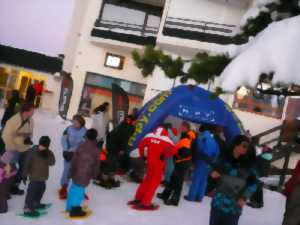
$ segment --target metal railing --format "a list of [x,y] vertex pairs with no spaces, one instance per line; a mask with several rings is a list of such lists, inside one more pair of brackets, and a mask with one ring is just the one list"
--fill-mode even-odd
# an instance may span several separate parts
[[235,25],[224,24],[207,21],[189,19],[183,18],[167,17],[165,23],[165,27],[168,28],[174,28],[182,30],[193,31],[198,32],[215,34],[225,36],[232,36],[234,31],[236,27]]
[[108,20],[100,19],[102,20],[97,20],[95,23],[95,28],[97,29],[110,31],[135,35],[143,37],[156,37],[157,33],[158,33],[159,27],[150,26],[146,25],[141,25],[123,22]]

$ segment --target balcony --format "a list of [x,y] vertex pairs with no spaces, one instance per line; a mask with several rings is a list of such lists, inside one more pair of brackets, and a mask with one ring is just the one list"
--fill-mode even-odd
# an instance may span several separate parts
[[138,45],[156,45],[156,37],[159,29],[162,12],[163,8],[158,6],[150,5],[132,1],[128,1],[106,0],[103,4],[98,18],[95,23],[90,36],[94,37],[113,40],[118,41],[125,42]]
[[183,18],[167,17],[163,31],[163,35],[167,36],[180,38],[199,41],[211,43],[222,44],[230,44],[233,42],[231,38],[236,27],[235,25],[215,23],[216,22],[202,21]]

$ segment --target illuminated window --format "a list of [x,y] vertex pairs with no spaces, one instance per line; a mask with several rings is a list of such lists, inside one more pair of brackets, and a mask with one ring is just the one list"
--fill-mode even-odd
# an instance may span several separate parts
[[116,69],[121,69],[119,70],[123,69],[124,61],[124,57],[122,56],[116,55],[109,53],[107,53],[106,56],[105,60],[105,64],[103,64],[107,67],[115,68]]

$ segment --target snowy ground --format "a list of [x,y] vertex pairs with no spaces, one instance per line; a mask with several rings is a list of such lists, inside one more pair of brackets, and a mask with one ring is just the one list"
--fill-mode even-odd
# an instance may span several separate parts
[[[62,162],[60,142],[60,137],[64,128],[68,125],[64,122],[56,115],[43,112],[36,112],[34,118],[35,122],[34,139],[35,144],[41,135],[50,135],[52,140],[51,148],[55,153],[57,161],[56,165],[52,168],[43,201],[47,203],[50,202],[54,204],[46,216],[35,220],[22,218],[16,216],[16,212],[22,210],[24,202],[24,196],[14,197],[9,201],[9,213],[0,216],[1,225],[51,225],[75,224],[82,225],[86,224],[91,225],[154,225],[208,225],[210,203],[210,199],[206,198],[202,203],[192,203],[182,200],[179,207],[166,207],[157,199],[154,200],[161,205],[160,210],[152,212],[145,212],[135,211],[129,208],[125,203],[133,198],[137,185],[132,183],[128,183],[124,181],[119,189],[111,190],[105,190],[99,187],[92,185],[88,186],[88,195],[92,198],[88,206],[95,212],[92,216],[85,220],[79,221],[66,220],[61,212],[64,208],[64,202],[57,199],[57,191],[59,187],[59,182],[62,169]],[[279,194],[265,190],[265,207],[262,209],[254,209],[246,207],[240,220],[239,225],[280,225],[283,217],[285,203],[285,199]]]

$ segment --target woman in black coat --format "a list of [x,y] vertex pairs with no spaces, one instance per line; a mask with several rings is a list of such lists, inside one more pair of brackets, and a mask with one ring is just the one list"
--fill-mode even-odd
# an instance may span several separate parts
[[17,109],[17,105],[19,105],[21,101],[19,91],[17,90],[13,90],[11,96],[12,97],[8,100],[8,104],[5,110],[4,114],[2,118],[1,125],[3,129],[5,125],[8,120],[16,113]]

